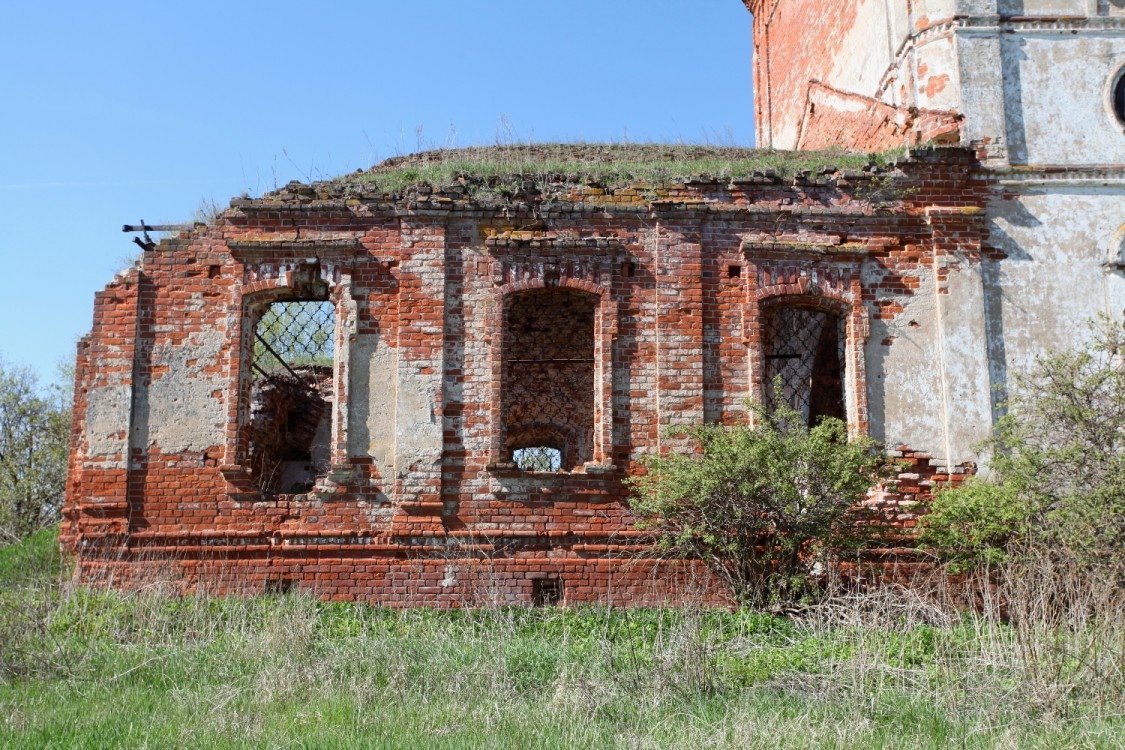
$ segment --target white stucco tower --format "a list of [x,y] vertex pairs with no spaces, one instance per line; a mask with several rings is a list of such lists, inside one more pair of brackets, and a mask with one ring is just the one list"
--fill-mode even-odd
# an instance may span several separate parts
[[[976,419],[985,405],[991,414],[1012,386],[1012,374],[1029,368],[1044,351],[1078,346],[1087,334],[1086,321],[1104,312],[1121,321],[1125,308],[1125,0],[832,0],[743,0],[754,16],[754,75],[759,146],[806,149],[837,145],[872,150],[927,143],[958,145],[974,149],[982,163],[980,178],[990,189],[987,212],[989,235],[979,264],[963,266],[959,279],[943,292],[936,283],[933,312],[912,334],[921,342],[926,329],[937,344],[919,351],[944,350],[943,376],[950,384],[942,448],[936,432],[888,413],[886,439],[924,444],[953,463],[972,455],[971,444],[988,433]],[[894,357],[904,358],[899,372],[921,371],[892,348],[886,367],[895,372]]]

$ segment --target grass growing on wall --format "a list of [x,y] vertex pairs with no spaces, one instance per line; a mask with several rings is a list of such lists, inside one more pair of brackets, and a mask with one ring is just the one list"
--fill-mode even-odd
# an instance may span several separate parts
[[[795,620],[748,612],[655,609],[505,608],[471,611],[393,610],[319,601],[305,594],[242,598],[174,597],[156,587],[129,593],[69,588],[45,568],[43,575],[6,579],[0,591],[0,748],[204,747],[575,748],[1117,748],[1125,744],[1125,720],[1121,715],[1121,622],[1110,623],[1088,639],[1079,659],[1052,657],[1077,634],[1057,628],[1030,642],[1020,628],[986,616],[959,616],[904,590],[840,598]],[[1028,642],[1052,649],[1029,661]],[[1081,660],[1095,660],[1099,678],[1081,670]]]
[[647,144],[537,144],[524,146],[481,147],[430,151],[389,160],[367,172],[345,176],[341,180],[362,183],[383,193],[396,194],[410,187],[421,185],[436,188],[455,184],[464,177],[498,188],[517,188],[527,181],[539,186],[555,183],[595,183],[611,189],[637,184],[663,184],[678,178],[706,175],[717,178],[733,178],[768,175],[786,179],[806,171],[820,175],[825,169],[856,170],[872,165],[884,168],[905,154],[905,150],[876,154],[858,154],[841,150],[819,151],[780,151],[725,147]]

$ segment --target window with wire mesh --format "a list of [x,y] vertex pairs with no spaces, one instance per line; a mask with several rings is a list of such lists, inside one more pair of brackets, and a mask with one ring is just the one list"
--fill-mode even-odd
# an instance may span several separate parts
[[546,446],[534,446],[513,450],[513,461],[520,470],[531,472],[555,472],[560,470],[562,462],[562,452],[558,449]]
[[301,366],[331,366],[333,362],[336,310],[330,301],[289,301],[274,302],[263,314],[256,325],[253,358],[254,369],[259,376],[279,375]]
[[806,423],[814,425],[825,417],[846,418],[843,383],[845,346],[845,323],[842,317],[826,310],[789,306],[766,308],[763,315],[764,398],[768,408],[777,409],[779,398],[804,416]]

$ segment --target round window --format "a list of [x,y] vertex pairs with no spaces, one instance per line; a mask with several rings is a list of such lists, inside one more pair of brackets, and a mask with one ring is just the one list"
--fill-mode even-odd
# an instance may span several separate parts
[[1125,68],[1118,71],[1113,84],[1111,93],[1113,110],[1117,118],[1121,123],[1125,124]]

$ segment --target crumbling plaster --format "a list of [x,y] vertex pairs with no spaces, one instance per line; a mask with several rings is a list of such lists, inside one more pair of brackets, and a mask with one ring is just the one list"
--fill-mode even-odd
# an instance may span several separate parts
[[120,467],[124,466],[123,457],[128,456],[128,441],[133,389],[129,384],[114,384],[91,388],[87,396],[87,402],[82,433],[85,444],[85,458],[89,461],[94,461],[117,458],[120,462]]
[[[1120,270],[1106,265],[1125,218],[1125,191],[1122,187],[1073,184],[1053,188],[1026,188],[994,201],[990,210],[991,241],[1007,255],[998,265],[997,292],[1000,303],[992,344],[1002,348],[1004,365],[1011,371],[1028,372],[1041,352],[1071,348],[1088,335],[1086,323],[1101,312],[1119,318],[1125,311],[1125,279]],[[1010,381],[998,384],[1009,388]]]
[[[760,138],[790,147],[801,124],[803,87],[817,79],[838,89],[835,97],[811,96],[809,102],[860,117],[863,99],[949,111],[960,116],[960,142],[975,149],[987,167],[980,175],[994,194],[987,207],[989,234],[979,268],[966,268],[951,278],[937,310],[914,313],[931,302],[922,294],[905,304],[910,314],[874,324],[868,358],[879,358],[876,340],[894,339],[885,356],[885,373],[910,378],[916,388],[932,389],[935,379],[916,375],[910,348],[926,359],[945,353],[946,361],[963,370],[962,387],[947,381],[946,393],[952,404],[968,407],[973,418],[946,421],[968,426],[961,431],[945,427],[951,453],[965,456],[974,435],[987,434],[973,421],[983,415],[977,390],[987,388],[992,412],[1000,408],[1016,372],[1027,372],[1042,352],[1076,346],[1089,334],[1085,323],[1100,312],[1119,317],[1125,309],[1121,268],[1113,265],[1125,211],[1125,126],[1112,111],[1111,86],[1125,64],[1125,2],[1118,0],[918,0],[908,3],[847,0],[828,18],[805,13],[811,6],[804,0],[751,0],[748,5],[755,13],[758,98],[774,103],[758,121]],[[872,409],[887,414],[886,436],[913,430],[929,444],[937,435],[933,415],[913,415],[901,425],[895,392],[872,393]],[[986,379],[972,375],[967,363],[978,363],[975,353],[957,349],[983,332]],[[791,59],[799,70],[773,76],[776,91],[766,87],[770,59]],[[864,128],[840,130],[841,145],[864,148]],[[948,328],[980,308],[982,324],[958,333]],[[802,49],[819,44],[832,60],[830,68]],[[930,334],[931,321],[940,318],[946,335]],[[904,318],[918,319],[918,329],[903,329]],[[884,114],[871,109],[869,128]]]
[[183,343],[158,342],[152,348],[151,361],[156,367],[150,380],[139,380],[134,389],[135,400],[132,409],[132,449],[145,452],[152,451],[172,454],[188,451],[201,452],[221,444],[226,422],[226,372],[223,366],[227,335],[223,329],[196,334]]

